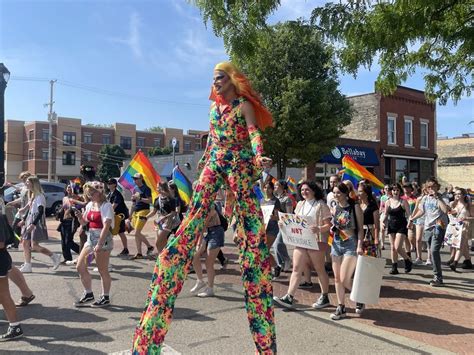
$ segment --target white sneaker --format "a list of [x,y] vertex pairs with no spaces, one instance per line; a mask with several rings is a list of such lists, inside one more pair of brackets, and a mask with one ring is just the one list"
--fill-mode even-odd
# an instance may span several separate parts
[[413,263],[415,265],[422,265],[423,263],[423,261],[421,259],[417,258]]
[[432,264],[431,260],[427,260],[425,263],[425,265],[432,265]]
[[32,273],[32,264],[30,263],[24,263],[20,268],[19,270],[23,273]]
[[197,294],[198,297],[213,297],[214,295],[214,293],[213,288],[209,287],[206,287],[203,292]]
[[206,286],[206,282],[205,282],[201,280],[197,280],[196,284],[195,285],[190,291],[192,293],[198,292],[200,290],[204,287]]
[[76,265],[77,261],[77,259],[73,260],[67,260],[65,263],[66,265],[71,266]]
[[[113,271],[113,267],[110,263],[108,266],[108,271],[111,272]],[[98,267],[94,267],[93,272],[98,272],[98,270],[99,272]]]
[[53,254],[51,257],[51,258],[53,261],[53,270],[57,270],[59,267],[61,260],[61,256],[58,254]]

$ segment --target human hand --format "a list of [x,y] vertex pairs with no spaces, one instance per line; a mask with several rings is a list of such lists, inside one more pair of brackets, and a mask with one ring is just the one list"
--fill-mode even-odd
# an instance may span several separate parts
[[28,233],[32,232],[35,228],[35,225],[31,224],[26,228],[26,232]]
[[310,228],[310,229],[313,233],[318,234],[320,232],[320,228],[319,227],[315,225],[311,225]]
[[22,219],[21,221],[19,221],[17,225],[18,227],[22,227],[25,223]]
[[361,246],[358,246],[357,249],[357,254],[359,255],[363,255],[363,250]]
[[272,166],[272,159],[264,156],[257,158],[257,160],[258,164],[265,169],[265,168],[270,169]]

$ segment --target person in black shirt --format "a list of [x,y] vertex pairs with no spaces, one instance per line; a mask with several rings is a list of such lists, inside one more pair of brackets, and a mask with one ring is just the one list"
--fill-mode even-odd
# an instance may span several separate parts
[[143,177],[140,173],[136,173],[133,178],[136,185],[136,187],[132,196],[133,206],[132,226],[135,230],[135,238],[137,249],[137,254],[131,258],[134,259],[139,259],[143,258],[141,244],[144,243],[147,247],[147,256],[151,256],[154,249],[146,238],[141,232],[145,225],[147,220],[146,217],[150,211],[150,205],[152,202],[152,195],[151,190],[143,181]]
[[122,194],[117,188],[117,180],[112,178],[108,180],[107,184],[108,184],[109,193],[107,196],[107,200],[112,204],[114,211],[115,215],[124,215],[120,223],[119,232],[118,234],[121,240],[123,246],[123,250],[117,256],[128,256],[129,254],[127,239],[125,235],[125,220],[129,218],[129,211],[126,205]]

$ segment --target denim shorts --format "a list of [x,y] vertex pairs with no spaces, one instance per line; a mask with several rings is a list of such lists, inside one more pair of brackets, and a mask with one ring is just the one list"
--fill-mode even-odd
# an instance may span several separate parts
[[205,237],[204,239],[207,243],[207,249],[211,250],[212,249],[220,248],[224,246],[224,237],[225,233],[223,227],[219,225],[212,227],[208,228],[208,232]]
[[[84,247],[88,246],[92,249],[96,248],[95,247],[98,243],[100,236],[101,230],[96,229],[92,229],[87,232],[87,240],[85,244],[84,243]],[[102,246],[102,250],[106,251],[110,251],[113,250],[113,237],[111,233],[109,233],[106,237],[104,245]]]
[[334,238],[331,248],[331,255],[336,257],[343,256],[352,256],[356,257],[357,255],[357,241],[356,237],[350,237],[350,238],[344,241],[342,239],[338,238]]

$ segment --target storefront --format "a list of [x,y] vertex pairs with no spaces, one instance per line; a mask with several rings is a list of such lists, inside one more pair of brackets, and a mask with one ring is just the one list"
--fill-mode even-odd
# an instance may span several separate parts
[[383,152],[385,169],[384,178],[385,182],[401,181],[403,176],[407,177],[408,181],[413,182],[423,182],[431,176],[434,176],[434,165],[435,157],[426,157],[402,155],[392,154]]
[[380,164],[376,150],[376,143],[374,143],[373,147],[369,147],[349,145],[343,145],[345,144],[338,145],[328,154],[322,157],[316,164],[316,179],[322,181],[324,188],[328,188],[329,177],[337,173],[342,167],[342,159],[346,154],[363,166],[369,171],[373,173],[377,176],[380,176],[379,168]]

